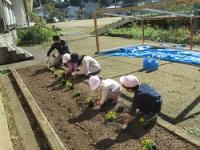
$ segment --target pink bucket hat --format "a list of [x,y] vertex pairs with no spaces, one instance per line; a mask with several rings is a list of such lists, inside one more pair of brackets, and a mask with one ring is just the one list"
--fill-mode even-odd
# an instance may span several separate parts
[[126,87],[131,88],[136,86],[139,85],[139,80],[137,79],[138,78],[133,75],[126,75],[128,76],[124,76],[120,77],[120,80],[121,84],[125,86]]
[[97,76],[91,76],[89,79],[89,85],[92,91],[96,90],[99,86],[101,81],[100,82],[100,78]]

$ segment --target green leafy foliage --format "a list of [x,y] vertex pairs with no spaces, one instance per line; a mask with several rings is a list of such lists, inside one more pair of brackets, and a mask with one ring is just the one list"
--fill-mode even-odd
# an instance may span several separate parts
[[78,97],[81,95],[81,91],[77,90],[73,93],[73,98]]
[[104,121],[113,121],[117,119],[117,113],[112,111],[110,112],[109,112],[105,115],[104,119],[106,120]]
[[73,85],[71,80],[70,79],[66,81],[65,88],[68,90],[72,90],[73,89]]
[[54,79],[55,78],[59,77],[58,76],[58,75],[55,71],[53,74]]
[[50,67],[49,69],[53,74],[56,70],[55,67]]
[[35,44],[40,44],[44,42],[46,42],[50,40],[52,36],[56,35],[56,32],[51,28],[50,28],[43,24],[36,24],[35,26],[26,28],[21,28],[17,29],[18,43],[18,45],[22,45]]
[[[154,27],[147,25],[146,24],[144,31],[145,29],[144,36],[145,40],[150,40],[160,42],[166,42],[182,44],[189,44],[190,42],[190,34],[188,28],[184,27],[178,28],[174,28],[170,27],[169,29],[163,29],[158,27]],[[110,29],[106,35],[122,37],[138,39],[141,39],[142,37],[142,33],[141,28],[137,25],[136,24],[131,27],[125,27]],[[200,44],[200,34],[196,34],[195,36],[194,34],[194,43],[199,44]]]
[[0,70],[0,74],[5,74],[10,73],[10,70]]
[[37,24],[44,24],[45,22],[44,18],[39,16],[35,13],[33,12],[29,12],[28,15],[30,18],[31,22],[35,22]]
[[65,71],[63,70],[59,70],[57,71],[60,76],[64,76],[65,75]]
[[65,74],[64,70],[56,70],[52,69],[52,72],[55,78],[59,77],[63,78]]
[[85,100],[85,101],[89,106],[93,106],[93,97],[91,96],[87,96]]
[[152,139],[145,137],[141,142],[143,145],[144,150],[155,150],[156,149],[156,145],[154,141]]

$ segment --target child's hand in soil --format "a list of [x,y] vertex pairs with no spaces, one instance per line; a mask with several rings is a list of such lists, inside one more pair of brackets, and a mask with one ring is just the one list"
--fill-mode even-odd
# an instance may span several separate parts
[[127,127],[127,125],[125,123],[122,127],[122,129],[126,129]]
[[74,77],[77,75],[75,74],[77,73],[73,72],[70,74]]
[[93,109],[94,110],[98,110],[102,107],[99,105],[98,106],[94,106]]
[[95,110],[99,110],[101,107],[100,100],[96,99],[95,101],[94,99],[94,105],[93,109]]

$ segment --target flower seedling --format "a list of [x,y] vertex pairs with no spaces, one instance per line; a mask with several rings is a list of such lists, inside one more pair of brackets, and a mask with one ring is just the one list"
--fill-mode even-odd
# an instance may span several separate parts
[[53,74],[54,79],[55,78],[59,77],[58,76],[58,75],[55,71]]
[[63,77],[65,74],[64,70],[58,70],[58,74]]
[[85,100],[89,107],[90,105],[92,107],[94,104],[93,105],[93,100],[92,96],[90,96],[86,97],[86,100]]
[[63,78],[59,81],[61,81],[64,86],[66,84],[66,80],[67,79]]
[[81,93],[79,90],[76,90],[73,95],[73,98],[78,97],[82,94]]
[[140,142],[142,142],[144,150],[156,150],[156,145],[154,141],[151,139],[146,137]]
[[[64,70],[58,70],[54,71],[54,76],[55,78],[60,77],[64,77],[65,73]],[[56,75],[56,76],[55,77],[55,75]]]
[[72,90],[73,89],[73,85],[71,80],[67,80],[65,86],[67,90]]
[[51,67],[51,68],[48,69],[53,73],[56,71],[55,67]]
[[117,119],[117,113],[115,112],[111,112],[113,111],[109,112],[106,114],[104,119],[106,120],[104,121],[113,121]]

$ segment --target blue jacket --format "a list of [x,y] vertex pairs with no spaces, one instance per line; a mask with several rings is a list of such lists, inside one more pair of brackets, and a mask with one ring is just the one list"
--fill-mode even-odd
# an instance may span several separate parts
[[142,85],[141,83],[133,98],[132,107],[132,111],[135,112],[136,112],[136,109],[138,109],[143,112],[146,113],[153,112],[155,113],[160,111],[162,102],[161,95],[151,86],[143,83]]

